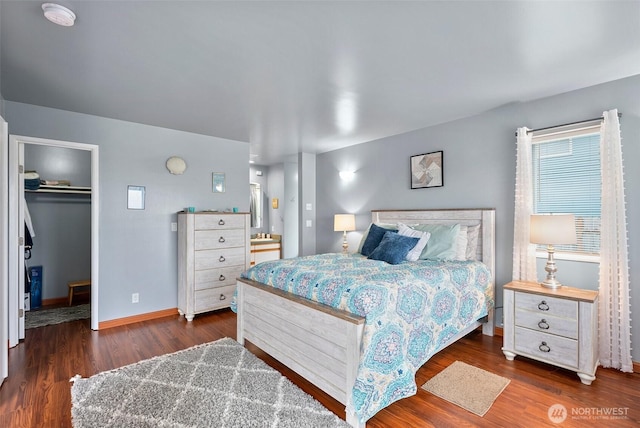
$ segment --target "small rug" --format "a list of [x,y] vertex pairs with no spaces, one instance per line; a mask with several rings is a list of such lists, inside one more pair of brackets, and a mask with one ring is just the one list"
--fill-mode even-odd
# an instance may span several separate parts
[[78,375],[71,379],[72,423],[75,428],[92,427],[218,427],[222,428],[279,427],[293,428],[308,427],[350,427],[345,422],[231,338],[224,338],[217,341],[156,357],[83,379]]
[[484,416],[491,406],[509,383],[508,379],[459,361],[456,361],[424,384],[422,388],[437,396],[461,407],[479,416]]
[[25,329],[28,329],[78,320],[90,318],[90,304],[79,305],[49,309],[25,311]]

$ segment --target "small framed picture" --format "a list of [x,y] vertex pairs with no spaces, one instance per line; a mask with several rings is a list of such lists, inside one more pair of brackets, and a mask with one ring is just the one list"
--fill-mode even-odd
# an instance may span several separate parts
[[212,189],[213,193],[221,193],[225,192],[225,173],[216,172],[212,172]]
[[145,210],[145,186],[139,186],[129,185],[127,188],[127,208],[131,210]]
[[411,178],[411,189],[427,188],[434,187],[439,187],[443,186],[443,150],[429,153],[411,156],[410,160]]

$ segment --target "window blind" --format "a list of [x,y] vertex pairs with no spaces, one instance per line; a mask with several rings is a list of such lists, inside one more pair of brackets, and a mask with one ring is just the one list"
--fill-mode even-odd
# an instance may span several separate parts
[[599,254],[600,240],[601,188],[600,155],[600,142],[599,127],[593,126],[578,130],[573,129],[569,132],[548,134],[544,136],[534,136],[532,148],[533,197],[534,213],[573,213],[576,219],[577,245],[556,245],[556,252],[572,252],[586,254]]

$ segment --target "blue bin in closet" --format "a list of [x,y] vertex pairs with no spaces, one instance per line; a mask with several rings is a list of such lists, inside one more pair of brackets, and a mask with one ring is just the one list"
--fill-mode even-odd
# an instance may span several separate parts
[[31,281],[31,309],[39,309],[42,305],[42,274],[43,266],[34,266],[29,268],[30,277]]

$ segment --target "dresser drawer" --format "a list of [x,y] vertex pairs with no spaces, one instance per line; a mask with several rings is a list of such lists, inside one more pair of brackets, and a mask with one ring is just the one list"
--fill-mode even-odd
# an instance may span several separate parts
[[245,225],[245,216],[243,215],[205,214],[195,216],[195,230],[224,229],[244,229]]
[[236,280],[244,270],[244,266],[231,266],[231,267],[215,269],[200,270],[195,272],[195,290],[200,290],[220,287],[232,285],[236,284]]
[[529,310],[515,309],[515,322],[516,326],[523,327],[538,331],[574,339],[578,339],[578,320],[572,319],[557,317],[547,313],[541,313],[541,311],[533,312]]
[[197,313],[231,306],[230,303],[235,291],[236,285],[218,288],[195,291],[195,312]]
[[515,310],[522,309],[545,315],[551,315],[568,319],[578,320],[578,302],[574,300],[565,299],[535,294],[531,294],[522,292],[515,292]]
[[195,231],[195,242],[194,246],[196,251],[199,250],[224,248],[233,247],[244,247],[247,237],[244,229],[221,229],[217,230],[199,230]]
[[527,355],[542,361],[565,366],[571,368],[578,368],[578,342],[575,340],[553,335],[546,333],[535,331],[520,327],[515,327],[515,351]]
[[246,266],[246,247],[234,247],[236,248],[231,248],[212,250],[205,250],[195,251],[195,271],[201,270],[234,266]]

